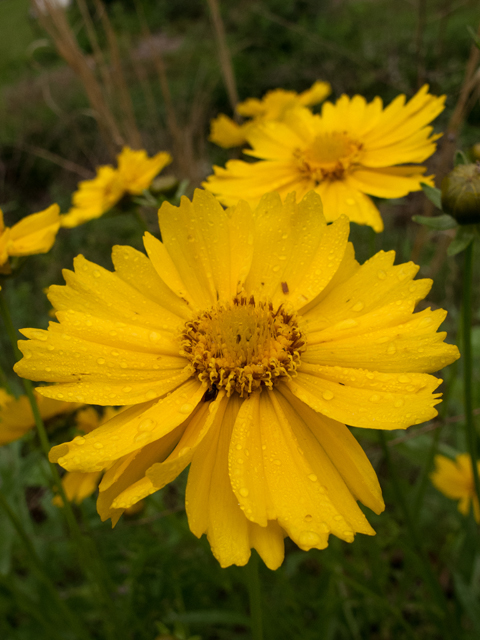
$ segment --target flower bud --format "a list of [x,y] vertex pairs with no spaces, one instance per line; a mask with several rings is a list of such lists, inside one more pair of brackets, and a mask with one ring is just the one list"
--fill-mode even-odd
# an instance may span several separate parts
[[455,218],[460,225],[475,224],[480,222],[480,164],[465,164],[456,166],[442,181],[441,190],[441,198],[442,208],[444,212],[449,214]]

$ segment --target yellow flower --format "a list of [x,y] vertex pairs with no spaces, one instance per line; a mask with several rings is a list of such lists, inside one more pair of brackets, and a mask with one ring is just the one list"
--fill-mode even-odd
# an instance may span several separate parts
[[409,102],[405,103],[405,95],[400,95],[384,110],[381,99],[377,97],[370,104],[359,94],[351,98],[344,95],[334,104],[327,102],[323,106],[321,115],[314,115],[306,108],[287,111],[282,122],[264,122],[249,130],[247,138],[253,149],[244,152],[261,160],[252,164],[237,160],[227,161],[226,168],[214,167],[214,173],[203,186],[218,196],[219,200],[228,206],[235,204],[242,198],[255,206],[266,191],[278,191],[282,197],[295,190],[299,201],[312,188],[322,197],[326,221],[332,221],[341,214],[345,214],[356,223],[369,225],[378,232],[384,228],[379,211],[369,196],[385,198],[397,198],[421,189],[420,182],[431,183],[431,179],[423,175],[426,168],[407,164],[422,162],[435,151],[437,135],[431,135],[432,128],[427,126],[443,109],[445,97],[436,97],[428,93],[428,86],[424,86]]
[[299,94],[293,91],[286,91],[282,89],[277,89],[269,92],[261,99],[251,98],[237,105],[236,110],[242,116],[252,118],[252,120],[241,125],[222,113],[211,121],[211,133],[209,139],[217,145],[228,148],[244,144],[248,138],[248,134],[254,126],[261,122],[272,121],[282,121],[289,110],[293,108],[312,106],[321,102],[330,94],[331,90],[330,84],[326,82],[316,81],[309,90]]
[[[0,445],[4,445],[19,439],[35,427],[35,422],[28,397],[24,395],[17,398],[7,393],[4,389],[0,388]],[[75,403],[60,401],[45,397],[37,393],[35,395],[42,419],[45,421],[62,414],[74,411],[79,405]]]
[[93,179],[80,182],[79,188],[73,195],[73,205],[69,212],[61,217],[62,226],[71,228],[101,216],[110,209],[127,193],[137,195],[149,187],[154,178],[165,166],[171,162],[171,155],[165,152],[160,152],[150,159],[144,150],[134,151],[126,146],[117,157],[118,170],[109,165],[102,166],[97,169],[97,176]]
[[113,207],[121,198],[125,192],[117,170],[108,165],[98,167],[95,179],[83,181],[79,183],[79,188],[73,195],[72,201],[73,205],[67,214],[63,215],[61,219],[61,223],[63,227],[75,227],[89,220],[97,218]]
[[5,227],[2,213],[0,209],[0,268],[5,265],[3,271],[8,270],[8,257],[18,257],[48,252],[54,243],[60,224],[59,208],[56,203],[44,210],[25,217],[11,227]]
[[[102,471],[89,472],[74,471],[65,473],[62,479],[62,483],[67,499],[76,504],[80,504],[88,497],[94,493],[97,488],[103,474]],[[101,418],[97,411],[92,407],[87,407],[77,412],[76,417],[76,426],[79,431],[83,433],[89,433],[103,424],[117,414],[120,411],[111,407],[106,407]],[[61,496],[57,495],[51,500],[56,506],[63,507],[63,502]]]
[[[471,457],[468,453],[457,455],[454,461],[442,455],[435,456],[435,463],[436,467],[430,476],[432,482],[437,489],[449,498],[459,500],[458,508],[459,512],[466,516],[469,512],[471,503],[473,503],[474,515],[476,522],[480,524],[480,509],[478,500],[475,490]],[[477,466],[480,474],[480,461],[477,461]]]
[[245,201],[225,211],[211,194],[197,190],[192,203],[185,197],[178,208],[164,202],[158,214],[163,243],[147,233],[144,239],[147,256],[129,247],[113,247],[114,273],[78,257],[73,272],[65,271],[66,286],[52,286],[48,295],[59,320],[46,330],[24,329],[28,341],[18,342],[25,357],[14,367],[19,375],[56,384],[38,389],[49,397],[100,404],[133,405],[90,434],[52,448],[51,459],[71,471],[105,471],[97,506],[101,517],[116,523],[124,510],[169,483],[190,464],[185,503],[190,527],[197,537],[205,533],[221,566],[246,563],[254,547],[272,570],[283,562],[283,538],[288,535],[301,549],[326,548],[331,533],[351,543],[356,532],[375,534],[356,502],[360,501],[377,513],[384,509],[380,487],[369,461],[345,424],[365,428],[398,429],[433,418],[440,396],[434,392],[441,381],[428,374],[459,358],[457,347],[443,343],[446,333],[435,333],[447,313],[429,309],[413,314],[414,306],[430,291],[431,280],[412,280],[419,269],[412,262],[393,267],[394,253],[381,252],[360,267],[348,242],[349,220],[344,216],[327,226],[318,194],[310,193],[297,205],[293,193],[283,205],[278,194],[267,194],[253,213]]
[[148,188],[154,179],[164,167],[171,163],[172,159],[170,154],[166,152],[159,152],[150,159],[144,150],[135,151],[126,146],[118,156],[118,171],[120,179],[124,189],[129,193],[134,195],[138,195]]

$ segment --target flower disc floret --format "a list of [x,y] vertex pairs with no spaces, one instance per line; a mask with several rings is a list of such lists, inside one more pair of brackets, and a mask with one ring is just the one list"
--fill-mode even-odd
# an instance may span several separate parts
[[231,303],[222,303],[210,310],[201,313],[194,319],[188,321],[182,334],[182,352],[190,361],[195,375],[213,391],[225,389],[228,397],[235,391],[242,397],[265,387],[271,390],[276,382],[293,378],[300,363],[300,354],[305,348],[305,339],[299,327],[295,311],[288,312],[282,304],[275,310],[272,302],[256,301],[253,295],[249,297],[239,295],[235,297]]

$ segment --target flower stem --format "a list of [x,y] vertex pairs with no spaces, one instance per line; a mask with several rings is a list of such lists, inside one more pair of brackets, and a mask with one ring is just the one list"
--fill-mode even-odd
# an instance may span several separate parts
[[252,635],[253,640],[263,640],[262,606],[261,601],[261,595],[258,557],[256,553],[252,552],[250,559],[245,569],[249,600]]
[[[108,613],[105,617],[105,630],[108,638],[115,638],[114,629],[112,625],[116,615],[110,594],[108,573],[104,570],[101,559],[92,539],[87,539],[81,531],[70,502],[67,497],[56,464],[48,462],[54,485],[57,489],[63,502],[63,511],[71,534],[76,546],[81,567],[94,586],[100,599]],[[47,459],[50,449],[50,445],[45,427],[38,406],[35,396],[32,383],[28,380],[22,379],[26,394],[29,400],[42,449]],[[0,291],[0,312],[14,351],[16,361],[20,360],[22,355],[17,345],[17,335],[2,291]]]
[[463,280],[463,354],[462,352],[464,371],[464,396],[466,423],[466,437],[471,458],[475,490],[477,497],[480,503],[480,482],[477,463],[477,435],[473,416],[472,369],[471,331],[472,319],[472,286],[473,264],[474,242],[471,242],[465,250],[465,256]]
[[379,435],[380,442],[385,458],[396,499],[403,514],[413,549],[417,556],[419,563],[419,567],[426,585],[430,590],[436,602],[439,614],[442,615],[442,622],[445,626],[444,630],[445,638],[453,638],[457,637],[453,628],[452,620],[448,610],[448,604],[444,593],[432,568],[428,557],[424,549],[420,536],[401,487],[392,461],[385,434],[381,429]]

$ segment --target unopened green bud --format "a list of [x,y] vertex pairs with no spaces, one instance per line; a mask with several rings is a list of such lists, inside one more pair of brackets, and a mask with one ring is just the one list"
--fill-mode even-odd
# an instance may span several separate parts
[[476,143],[471,147],[470,152],[473,159],[477,161],[480,160],[480,143]]
[[464,225],[480,223],[480,164],[461,164],[457,166],[443,179],[441,187],[441,202],[443,211],[449,214],[456,219],[458,223]]

